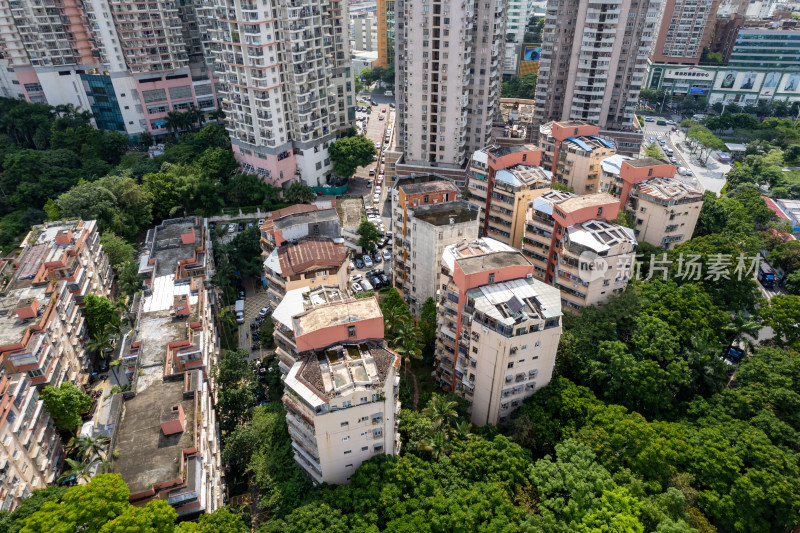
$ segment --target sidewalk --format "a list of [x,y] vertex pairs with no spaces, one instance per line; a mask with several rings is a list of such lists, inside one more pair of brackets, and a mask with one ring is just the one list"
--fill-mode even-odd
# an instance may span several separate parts
[[691,170],[694,178],[693,182],[703,191],[711,191],[719,195],[719,194],[726,182],[725,176],[732,166],[722,163],[711,154],[706,161],[706,166],[702,166],[702,161],[695,154],[691,154],[689,149],[684,146],[685,135],[680,131],[670,133],[670,141],[675,149],[675,153],[680,165],[685,167]]

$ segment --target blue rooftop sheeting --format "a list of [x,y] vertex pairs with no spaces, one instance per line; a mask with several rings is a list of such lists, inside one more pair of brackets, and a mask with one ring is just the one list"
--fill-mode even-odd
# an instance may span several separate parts
[[514,174],[507,170],[499,170],[495,176],[495,180],[501,182],[506,183],[512,186],[522,186],[523,184],[520,180],[513,175]]
[[594,149],[581,140],[577,138],[573,137],[568,137],[567,140],[572,142],[579,146],[582,149],[588,152],[590,152]]
[[599,141],[609,148],[615,149],[615,145],[611,142],[605,139],[595,136],[590,136],[590,137]]

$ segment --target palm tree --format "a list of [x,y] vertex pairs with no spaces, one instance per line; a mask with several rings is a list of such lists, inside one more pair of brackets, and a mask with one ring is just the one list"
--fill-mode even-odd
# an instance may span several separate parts
[[183,113],[176,111],[169,111],[166,118],[166,128],[173,133],[177,139],[177,134],[184,126],[185,122],[185,118]]
[[79,483],[82,481],[88,482],[92,477],[91,468],[92,465],[74,459],[68,458],[64,461],[69,465],[69,469],[64,471],[58,479],[60,482],[74,477]]
[[70,446],[77,448],[79,457],[91,464],[95,462],[99,459],[104,459],[106,455],[105,452],[111,441],[110,437],[104,436],[93,437],[85,436],[86,437],[73,438],[70,442]]
[[728,340],[728,344],[731,345],[738,343],[742,343],[746,352],[754,350],[762,325],[754,317],[745,315],[742,311],[737,311],[732,317],[731,321],[725,328],[725,333]]
[[384,322],[384,335],[387,340],[391,340],[397,335],[393,335],[403,323],[409,322],[408,314],[404,312],[405,310],[399,307],[390,307],[382,311]]
[[442,453],[446,454],[450,447],[443,432],[436,432],[426,443],[425,448],[433,453],[434,458],[438,460]]
[[453,433],[456,438],[463,440],[467,439],[471,433],[472,425],[468,420],[463,420],[455,423]]
[[394,323],[396,337],[392,341],[392,348],[402,357],[405,364],[405,372],[407,373],[408,367],[412,359],[421,359],[422,355],[422,351],[418,339],[420,334],[419,330],[411,320],[407,320]]
[[422,414],[431,420],[435,429],[439,429],[443,427],[449,427],[451,420],[455,419],[458,415],[456,410],[457,402],[448,399],[446,396],[434,393],[431,398],[427,406],[422,410]]
[[113,351],[114,346],[113,342],[114,336],[109,328],[105,328],[102,332],[94,334],[92,338],[86,343],[86,350],[91,353],[103,353],[107,350],[112,349]]

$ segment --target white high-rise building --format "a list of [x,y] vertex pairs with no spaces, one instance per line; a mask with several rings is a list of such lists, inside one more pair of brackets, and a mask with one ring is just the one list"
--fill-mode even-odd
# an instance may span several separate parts
[[398,167],[398,174],[409,173],[430,167],[463,171],[469,154],[489,143],[492,121],[499,108],[501,72],[505,46],[505,1],[492,0],[475,4],[436,0],[421,2],[398,0],[395,5],[396,20],[395,43],[396,86],[399,145],[404,154],[404,160]]
[[507,0],[506,27],[506,39],[504,55],[503,75],[516,75],[519,63],[519,58],[524,40],[525,32],[528,21],[532,13],[532,5],[530,0]]
[[348,128],[355,115],[353,77],[350,66],[350,53],[348,4],[340,0],[325,2],[318,0],[224,0],[217,3],[215,28],[210,30],[228,128],[236,157],[249,172],[257,173],[270,183],[281,185],[298,179],[311,186],[325,185],[333,169],[326,150],[338,134]]

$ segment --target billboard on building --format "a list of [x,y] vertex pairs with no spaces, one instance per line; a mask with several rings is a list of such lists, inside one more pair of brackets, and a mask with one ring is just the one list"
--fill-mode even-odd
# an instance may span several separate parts
[[541,43],[522,43],[522,53],[520,54],[519,75],[522,76],[529,74],[538,74],[539,68],[539,62],[541,54]]

